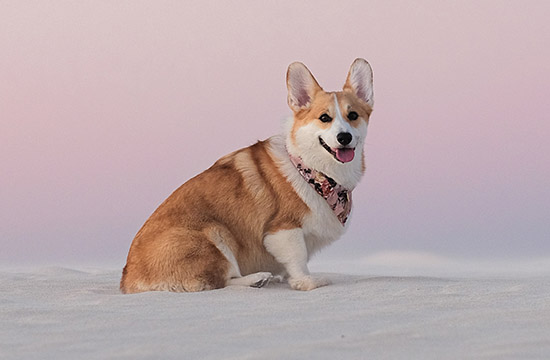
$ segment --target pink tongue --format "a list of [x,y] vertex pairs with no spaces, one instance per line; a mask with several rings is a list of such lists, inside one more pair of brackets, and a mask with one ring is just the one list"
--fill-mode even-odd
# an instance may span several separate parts
[[341,149],[335,149],[335,151],[337,159],[344,163],[352,161],[354,157],[354,149],[350,148],[343,148]]

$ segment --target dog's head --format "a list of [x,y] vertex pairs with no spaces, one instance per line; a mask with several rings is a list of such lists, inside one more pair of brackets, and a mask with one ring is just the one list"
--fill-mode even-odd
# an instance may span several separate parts
[[290,64],[287,73],[288,103],[294,114],[294,118],[287,141],[287,145],[294,154],[300,156],[308,164],[321,170],[341,166],[357,165],[363,161],[362,154],[369,119],[373,106],[373,88],[372,71],[368,62],[363,59],[356,59],[351,66],[342,92],[325,92],[304,64],[298,62]]

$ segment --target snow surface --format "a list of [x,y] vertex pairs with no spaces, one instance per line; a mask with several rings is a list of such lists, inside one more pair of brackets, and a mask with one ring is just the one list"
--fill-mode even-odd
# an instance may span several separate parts
[[[487,271],[487,263],[480,267],[423,254],[411,256],[387,253],[354,262],[313,263],[312,269],[322,271],[347,269],[356,275],[324,273],[334,284],[308,292],[293,291],[285,284],[270,284],[262,289],[235,287],[200,293],[153,292],[122,296],[117,289],[121,270],[100,268],[81,270],[57,267],[0,270],[0,359],[519,359],[550,359],[550,278],[546,261],[523,264],[516,273],[510,266]],[[449,274],[449,265],[454,265],[456,274]],[[402,264],[393,266],[392,259]]]

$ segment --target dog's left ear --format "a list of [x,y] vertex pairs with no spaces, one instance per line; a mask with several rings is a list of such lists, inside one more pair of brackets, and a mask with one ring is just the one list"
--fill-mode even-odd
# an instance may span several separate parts
[[353,92],[358,97],[365,102],[372,108],[374,103],[373,92],[373,77],[372,70],[368,62],[361,58],[357,58],[352,64],[349,71],[343,90]]

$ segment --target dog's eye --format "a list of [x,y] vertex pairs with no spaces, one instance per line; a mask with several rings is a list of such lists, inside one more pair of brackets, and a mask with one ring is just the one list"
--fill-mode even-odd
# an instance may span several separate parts
[[357,119],[358,118],[358,114],[354,111],[352,111],[348,113],[348,119],[352,121]]
[[327,122],[331,122],[332,120],[332,118],[327,114],[326,113],[322,114],[319,118],[319,120],[320,120],[325,123]]

